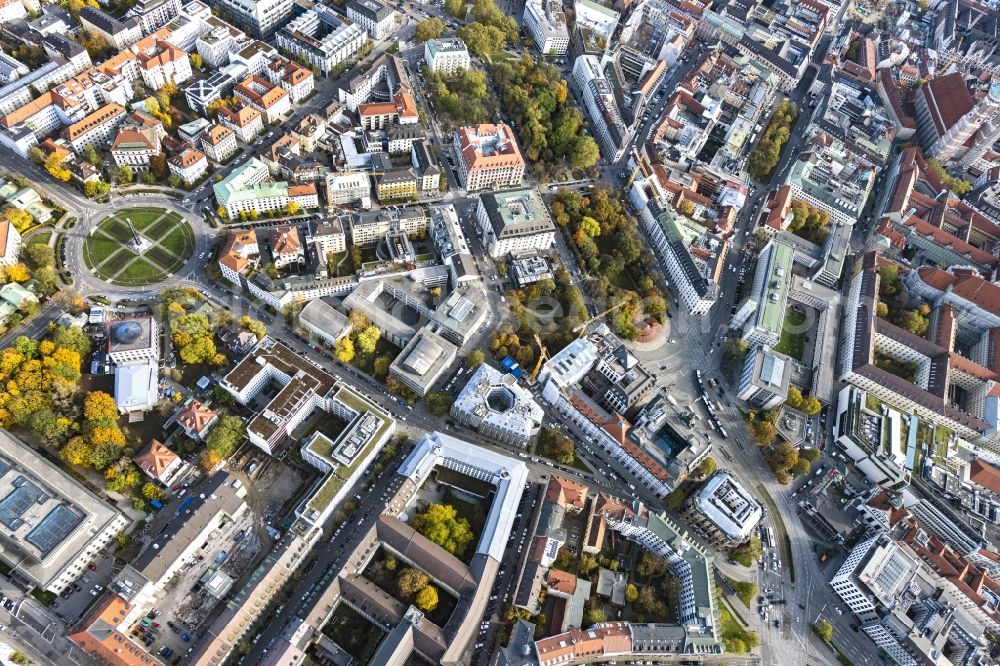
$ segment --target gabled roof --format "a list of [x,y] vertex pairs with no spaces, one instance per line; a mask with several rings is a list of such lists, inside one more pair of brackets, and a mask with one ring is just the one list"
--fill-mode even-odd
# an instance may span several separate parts
[[970,480],[979,485],[995,493],[1000,494],[1000,468],[985,462],[980,459],[976,459],[970,466]]
[[582,484],[560,477],[553,475],[550,479],[546,490],[545,501],[553,502],[564,508],[569,507],[573,507],[580,510],[584,508],[588,491],[588,487]]

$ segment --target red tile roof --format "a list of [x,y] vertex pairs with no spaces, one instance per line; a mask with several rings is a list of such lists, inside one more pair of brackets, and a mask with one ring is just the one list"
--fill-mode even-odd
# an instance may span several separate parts
[[177,460],[178,456],[159,441],[157,439],[153,439],[144,451],[132,459],[140,469],[148,475],[155,478],[159,478],[167,468]]
[[1000,494],[1000,468],[990,464],[980,459],[976,459],[970,466],[970,480],[979,485],[995,493]]
[[920,89],[929,110],[931,119],[935,125],[938,135],[942,134],[974,107],[975,103],[966,85],[964,76],[960,73],[956,72],[944,76],[935,78],[928,82]]

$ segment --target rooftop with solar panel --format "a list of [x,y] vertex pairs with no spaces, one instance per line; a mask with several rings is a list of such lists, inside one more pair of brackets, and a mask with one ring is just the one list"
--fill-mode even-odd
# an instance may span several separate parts
[[79,574],[70,570],[77,560],[89,559],[96,540],[108,543],[128,522],[123,515],[8,433],[0,431],[0,556],[17,574],[46,589],[61,590],[60,580],[65,576],[67,585]]

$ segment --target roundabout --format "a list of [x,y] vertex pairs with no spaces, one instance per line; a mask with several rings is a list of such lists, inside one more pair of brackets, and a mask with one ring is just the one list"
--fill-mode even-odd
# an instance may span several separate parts
[[82,253],[85,265],[97,278],[114,286],[141,287],[164,281],[178,272],[194,255],[196,247],[194,232],[190,224],[177,212],[157,207],[135,207],[118,210],[92,226],[83,242]]

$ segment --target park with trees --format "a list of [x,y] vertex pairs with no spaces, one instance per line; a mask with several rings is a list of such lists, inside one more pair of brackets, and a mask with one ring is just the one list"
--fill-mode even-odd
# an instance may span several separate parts
[[582,111],[569,99],[568,85],[556,68],[525,53],[520,59],[499,62],[493,65],[492,72],[501,107],[516,129],[521,150],[539,180],[555,180],[569,168],[576,169],[588,169],[598,162],[600,154],[597,144],[585,131],[585,122]]
[[657,274],[650,268],[658,264],[640,236],[635,219],[628,214],[618,197],[609,188],[599,187],[586,195],[566,189],[559,189],[551,208],[554,221],[569,230],[583,268],[592,278],[588,284],[588,291],[595,301],[605,303],[606,308],[616,308],[608,320],[617,335],[628,340],[636,339],[639,333],[638,322],[644,318],[651,318],[663,323],[667,308],[666,301],[657,286]]
[[747,169],[750,175],[759,182],[764,182],[768,180],[779,161],[783,150],[790,137],[791,129],[797,119],[798,111],[795,103],[787,98],[777,105],[764,132],[748,158]]

